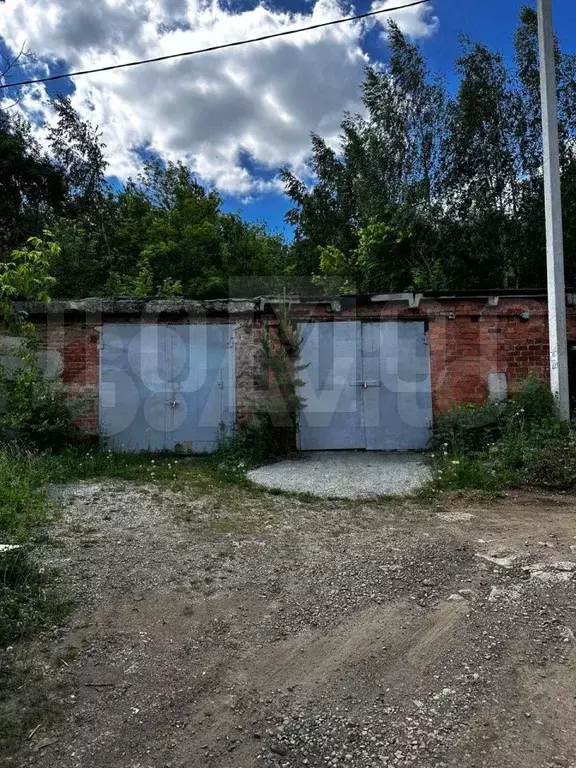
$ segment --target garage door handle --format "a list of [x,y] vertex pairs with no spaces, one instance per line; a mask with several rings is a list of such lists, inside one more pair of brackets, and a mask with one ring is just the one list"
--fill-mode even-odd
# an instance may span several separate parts
[[373,380],[371,381],[359,381],[353,382],[352,381],[351,386],[356,386],[364,388],[373,387],[379,387],[381,386],[381,382],[377,380]]

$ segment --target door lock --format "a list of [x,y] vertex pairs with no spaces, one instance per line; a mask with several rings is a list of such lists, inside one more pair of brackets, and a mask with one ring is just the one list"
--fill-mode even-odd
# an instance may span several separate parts
[[381,387],[381,381],[377,380],[369,380],[367,381],[361,381],[351,382],[351,386],[361,387],[365,389],[371,387]]

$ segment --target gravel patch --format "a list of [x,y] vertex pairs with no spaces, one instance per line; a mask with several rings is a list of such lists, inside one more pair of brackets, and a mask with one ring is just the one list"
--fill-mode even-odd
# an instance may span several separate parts
[[431,481],[431,474],[421,454],[399,454],[338,451],[306,453],[300,458],[262,467],[248,472],[248,478],[256,484],[267,488],[299,493],[308,493],[325,498],[365,499],[391,495],[395,496],[413,493]]

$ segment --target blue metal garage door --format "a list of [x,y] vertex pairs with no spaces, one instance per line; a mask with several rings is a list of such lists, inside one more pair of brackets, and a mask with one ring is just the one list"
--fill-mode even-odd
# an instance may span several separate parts
[[301,391],[306,403],[300,417],[299,439],[301,450],[361,449],[374,450],[423,450],[429,442],[432,418],[431,385],[429,355],[424,322],[349,322],[303,323],[300,327],[303,336],[302,363],[308,367],[300,374],[304,384]]
[[194,452],[209,452],[215,449],[219,430],[222,424],[229,427],[233,424],[235,411],[234,364],[234,326],[229,324],[173,325],[110,324],[103,327],[100,376],[100,420],[101,432],[115,450],[134,451],[184,450]]

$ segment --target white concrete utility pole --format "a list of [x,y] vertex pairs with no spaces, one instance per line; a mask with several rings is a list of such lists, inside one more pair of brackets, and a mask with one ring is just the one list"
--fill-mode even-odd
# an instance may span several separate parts
[[557,401],[558,413],[561,420],[568,420],[570,416],[570,403],[567,352],[566,299],[564,265],[562,211],[558,127],[555,49],[551,0],[538,0],[538,18],[543,135],[543,162],[546,226],[548,306],[550,352],[550,375],[551,389]]

